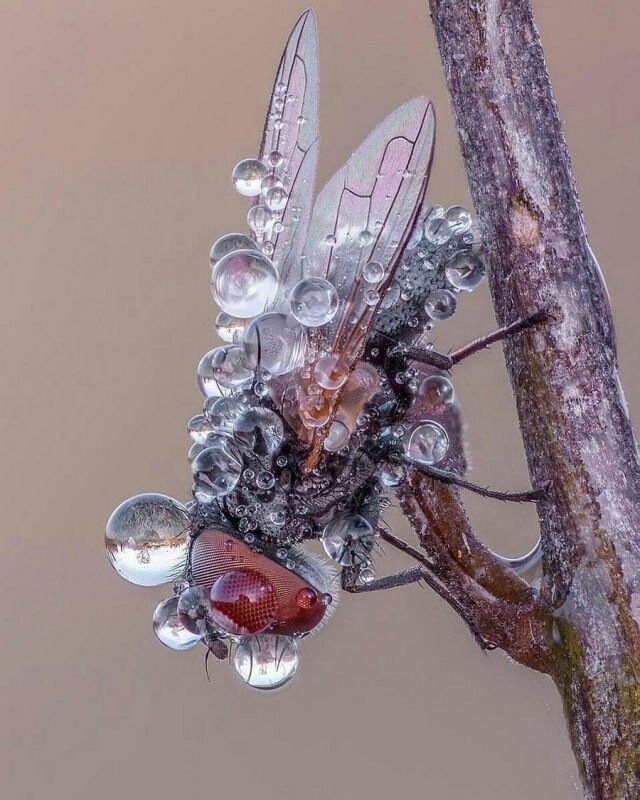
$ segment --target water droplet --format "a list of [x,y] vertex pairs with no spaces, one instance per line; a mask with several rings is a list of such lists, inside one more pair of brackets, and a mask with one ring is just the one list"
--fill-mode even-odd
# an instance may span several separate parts
[[187,430],[192,440],[199,444],[203,444],[207,438],[209,434],[213,431],[213,427],[209,419],[208,419],[203,415],[196,415],[187,422]]
[[264,575],[252,569],[237,569],[228,571],[218,578],[212,586],[209,600],[211,617],[216,627],[233,635],[254,634],[263,631],[273,623],[277,610],[277,598],[273,585]]
[[218,261],[212,271],[211,287],[213,298],[222,310],[235,317],[244,318],[252,317],[262,312],[275,298],[278,286],[278,272],[267,256],[255,250],[240,250],[228,254]]
[[380,283],[384,277],[385,271],[383,266],[379,262],[371,261],[364,265],[362,274],[365,281],[374,284]]
[[445,320],[451,317],[456,311],[457,303],[455,296],[450,291],[443,289],[437,289],[429,294],[424,304],[425,311],[431,320],[440,321]]
[[390,309],[398,302],[401,292],[401,287],[395,280],[385,291],[381,304],[381,309]]
[[314,376],[320,387],[331,390],[335,390],[341,387],[347,381],[349,373],[341,364],[337,355],[331,354],[319,359],[314,368]]
[[364,301],[366,305],[370,306],[374,306],[379,302],[380,296],[378,292],[374,289],[370,289],[364,292]]
[[343,566],[357,566],[368,562],[375,542],[375,534],[372,527],[366,519],[359,514],[338,514],[326,526],[323,532],[321,541],[326,552],[329,557]]
[[272,509],[269,519],[272,523],[278,527],[281,527],[285,525],[287,516],[286,509],[282,506]]
[[172,597],[161,602],[156,608],[153,615],[153,630],[160,642],[167,647],[174,650],[185,650],[193,647],[201,640],[202,636],[192,632],[184,627],[177,610],[178,604],[178,597]]
[[419,387],[419,394],[434,409],[443,409],[451,407],[455,401],[454,387],[449,379],[442,375],[432,375],[424,378]]
[[411,432],[406,443],[405,452],[408,458],[420,464],[434,465],[443,460],[449,450],[449,438],[444,428],[438,423],[434,421],[424,421],[415,427]]
[[427,241],[436,246],[440,246],[448,242],[453,232],[450,224],[444,217],[435,217],[427,222],[425,226],[425,237]]
[[189,449],[187,456],[189,462],[191,463],[196,456],[204,449],[204,445],[196,443],[193,443]]
[[247,361],[244,349],[238,345],[227,345],[217,349],[210,362],[210,367],[213,377],[220,386],[230,389],[236,389],[249,385],[253,378],[253,371]]
[[380,481],[383,486],[388,487],[395,487],[401,484],[406,479],[406,469],[403,465],[399,464],[385,463],[381,469],[380,474]]
[[328,434],[325,438],[323,445],[324,449],[329,452],[338,452],[343,449],[348,445],[350,438],[350,432],[346,425],[341,420],[334,420],[329,428]]
[[234,669],[242,681],[253,688],[261,690],[272,690],[283,686],[294,677],[299,664],[298,645],[295,639],[287,636],[266,634],[244,638],[236,648],[233,660]]
[[237,417],[247,409],[247,403],[237,397],[229,397],[225,398],[210,398],[205,401],[203,412],[205,416],[209,419],[213,428],[230,432]]
[[254,249],[256,244],[246,235],[238,233],[230,233],[222,236],[216,240],[211,248],[209,258],[212,268],[222,258],[229,253],[239,250]]
[[195,477],[193,492],[196,499],[199,503],[207,504],[230,493],[238,483],[242,470],[242,459],[232,444],[220,439],[215,446],[205,448],[193,461],[191,466]]
[[224,312],[220,312],[216,318],[215,325],[218,336],[224,341],[230,343],[238,343],[241,339],[247,325],[247,320],[232,316]]
[[361,584],[368,584],[375,580],[375,574],[374,570],[370,567],[366,567],[361,569],[358,575],[358,579]]
[[194,586],[184,589],[178,596],[177,610],[180,621],[185,628],[192,633],[202,637],[208,632],[209,614],[209,604],[208,591],[201,586]]
[[284,82],[280,81],[276,83],[275,87],[275,91],[276,95],[281,95],[285,93],[287,89],[287,85]]
[[235,440],[243,447],[254,452],[257,456],[269,455],[275,452],[281,444],[284,438],[284,428],[281,418],[274,412],[266,408],[258,407],[245,412],[236,419],[233,430]]
[[463,234],[470,229],[472,224],[472,220],[471,213],[465,208],[459,205],[455,205],[448,208],[445,213],[445,218],[449,223],[454,234]]
[[275,483],[275,479],[273,475],[269,470],[263,470],[257,473],[256,480],[256,485],[259,489],[264,490],[268,490],[272,488]]
[[297,117],[296,121],[299,126],[301,126],[305,124],[307,120],[306,119],[304,116],[301,115]]
[[247,214],[247,222],[249,226],[256,234],[260,235],[265,233],[270,228],[274,221],[274,217],[270,209],[263,205],[253,205]]
[[269,190],[265,196],[265,202],[268,208],[272,211],[281,211],[286,207],[288,199],[288,195],[285,189],[281,186],[275,186]]
[[266,196],[271,189],[278,187],[282,187],[282,182],[279,178],[272,174],[270,174],[263,179],[261,183],[261,192],[263,196]]
[[330,247],[335,245],[337,241],[336,236],[332,234],[330,234],[325,237],[325,244]]
[[299,401],[299,407],[300,417],[305,427],[312,429],[318,428],[323,426],[328,422],[331,409],[330,403],[324,396],[315,394],[304,397]]
[[268,163],[271,167],[276,168],[282,165],[284,159],[282,154],[278,151],[275,150],[270,152],[267,158]]
[[107,556],[114,569],[127,581],[142,586],[155,586],[174,580],[182,571],[186,563],[190,520],[187,510],[184,505],[166,495],[149,493],[137,495],[126,500],[113,511],[106,525],[105,544]]
[[470,252],[462,252],[453,256],[446,266],[445,273],[448,281],[454,288],[466,291],[471,291],[477,287],[482,281],[485,275],[485,265],[483,260],[475,254]]
[[250,158],[239,161],[234,168],[232,174],[232,179],[235,189],[242,195],[252,197],[260,194],[260,186],[261,182],[268,172],[268,168],[261,160]]
[[246,331],[243,342],[244,349],[248,363],[254,368],[259,366],[270,374],[275,376],[287,374],[300,365],[304,357],[305,340],[304,331],[295,319],[283,313],[272,312],[258,316],[251,324]]
[[217,355],[217,351],[224,348],[215,348],[203,356],[197,367],[197,380],[200,390],[205,397],[218,397],[229,394],[230,390],[220,385],[214,377],[212,364]]
[[358,242],[362,247],[369,245],[373,240],[373,235],[370,231],[365,229],[360,232],[358,236]]
[[339,303],[338,295],[334,286],[327,280],[320,278],[310,278],[299,281],[293,288],[290,295],[290,305],[292,314],[297,321],[308,327],[319,327],[331,321],[337,312]]

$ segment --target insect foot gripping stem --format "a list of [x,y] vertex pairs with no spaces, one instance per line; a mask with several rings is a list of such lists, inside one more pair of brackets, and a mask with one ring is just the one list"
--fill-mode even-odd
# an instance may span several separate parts
[[406,480],[405,457],[444,467],[458,465],[463,450],[452,385],[442,372],[452,361],[433,358],[427,368],[413,366],[410,348],[428,348],[427,332],[453,316],[460,298],[481,283],[485,270],[480,244],[470,213],[461,206],[443,207],[423,202],[433,153],[435,122],[431,102],[422,96],[406,102],[376,128],[313,201],[318,149],[318,77],[316,27],[312,12],[305,12],[296,23],[280,61],[257,157],[242,159],[232,171],[232,184],[249,202],[245,232],[225,234],[216,240],[210,252],[212,298],[219,309],[215,330],[223,343],[210,349],[197,364],[197,383],[204,397],[203,409],[187,422],[193,499],[185,504],[161,494],[137,495],[118,506],[107,523],[106,545],[109,561],[124,579],[144,587],[173,583],[173,594],[156,607],[152,626],[162,645],[182,651],[201,645],[219,661],[230,651],[233,668],[243,682],[262,691],[282,686],[296,674],[300,640],[321,628],[337,605],[337,573],[304,546],[316,539],[339,569],[354,571],[361,587],[372,580],[384,494]]

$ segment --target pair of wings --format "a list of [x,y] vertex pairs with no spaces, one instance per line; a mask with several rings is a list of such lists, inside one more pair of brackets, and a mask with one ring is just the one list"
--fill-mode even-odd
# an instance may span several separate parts
[[385,285],[390,279],[421,207],[426,189],[434,146],[435,118],[431,102],[425,97],[414,98],[396,110],[375,129],[313,200],[318,153],[318,50],[316,25],[313,11],[307,10],[301,16],[290,34],[277,71],[268,109],[259,155],[266,164],[274,151],[282,155],[282,164],[273,170],[289,195],[278,226],[264,234],[259,243],[272,242],[272,259],[280,274],[280,292],[276,305],[284,305],[287,291],[302,278],[322,277],[332,281],[342,301],[352,294],[363,267],[369,261],[379,262],[386,270]]

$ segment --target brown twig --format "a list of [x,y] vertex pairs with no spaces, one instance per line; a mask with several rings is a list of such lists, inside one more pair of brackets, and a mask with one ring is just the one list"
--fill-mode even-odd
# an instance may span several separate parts
[[[589,800],[640,798],[640,471],[634,438],[619,384],[612,316],[602,277],[588,243],[568,155],[529,0],[430,0],[430,7],[475,207],[484,229],[489,261],[489,281],[499,325],[549,307],[555,319],[549,324],[521,334],[505,344],[506,361],[514,392],[533,486],[552,481],[550,496],[538,506],[544,556],[543,600],[552,611],[552,658],[545,661],[563,696],[572,739]],[[405,504],[429,514],[421,499],[425,485],[405,489]],[[444,528],[440,537],[429,534],[422,542],[432,548],[435,540],[446,541]]]

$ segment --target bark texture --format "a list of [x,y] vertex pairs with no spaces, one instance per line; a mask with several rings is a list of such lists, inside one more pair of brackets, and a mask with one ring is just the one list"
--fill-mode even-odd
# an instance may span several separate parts
[[[540,667],[552,675],[562,695],[573,744],[589,800],[640,799],[640,470],[635,442],[618,376],[615,339],[610,306],[599,267],[589,246],[563,134],[529,0],[430,0],[431,13],[450,95],[475,208],[484,229],[490,269],[490,287],[499,324],[504,325],[547,306],[555,320],[511,339],[505,346],[506,361],[516,401],[533,486],[552,481],[549,497],[538,505],[544,556],[544,579],[539,601],[548,610],[546,621],[535,599],[529,602],[542,631],[547,626],[548,638],[532,636],[527,648],[541,647]],[[404,499],[415,515],[421,489],[416,488]],[[522,662],[537,660],[530,651]]]

